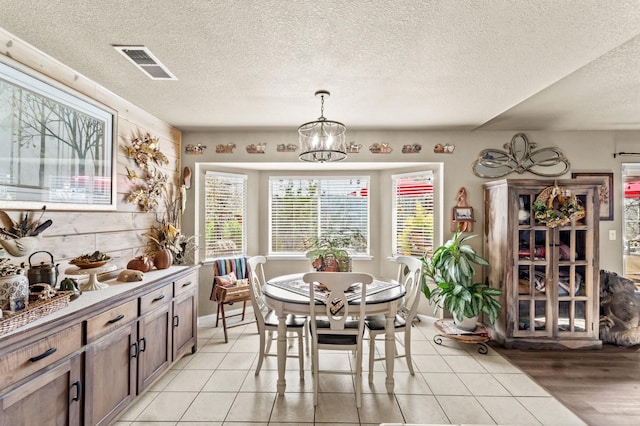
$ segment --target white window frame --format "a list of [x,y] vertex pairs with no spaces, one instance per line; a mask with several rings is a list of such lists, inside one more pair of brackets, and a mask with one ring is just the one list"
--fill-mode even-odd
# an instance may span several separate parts
[[[203,216],[204,230],[203,234],[204,252],[205,261],[210,261],[217,258],[235,256],[246,256],[248,251],[247,246],[247,215],[248,193],[248,176],[243,174],[230,173],[211,170],[206,170],[203,184],[204,188],[203,209],[202,208]],[[222,178],[228,178],[241,181],[243,191],[242,196],[242,209],[241,213],[242,219],[241,234],[241,247],[232,253],[214,253],[212,256],[207,253],[208,244],[206,231],[207,227],[207,176],[214,176]]]
[[[432,251],[437,244],[437,240],[436,230],[438,225],[437,199],[436,195],[437,191],[436,185],[437,177],[437,171],[433,170],[425,170],[421,171],[391,175],[391,179],[392,209],[391,213],[392,221],[392,245],[391,249],[392,257],[396,257],[400,255],[406,255],[416,257],[421,257],[425,255],[427,251]],[[402,179],[414,179],[419,178],[423,179],[425,175],[429,175],[429,180],[432,186],[431,194],[432,200],[431,212],[432,216],[431,244],[427,246],[428,236],[424,242],[426,248],[425,252],[419,253],[399,253],[399,247],[400,242],[398,237],[401,231],[400,226],[402,221],[398,216],[398,195],[396,189],[396,181]]]
[[351,258],[370,258],[371,244],[371,204],[370,200],[371,182],[371,176],[358,174],[360,175],[313,176],[299,176],[273,175],[269,176],[269,187],[268,191],[269,209],[268,227],[269,231],[268,238],[268,257],[290,257],[295,258],[300,257],[304,257],[306,251],[299,251],[275,252],[272,246],[273,240],[272,219],[273,206],[272,181],[281,179],[290,180],[300,179],[301,180],[312,180],[323,181],[351,179],[355,179],[366,180],[366,184],[360,186],[366,188],[367,193],[366,232],[364,236],[366,239],[366,252],[355,253],[351,254]]

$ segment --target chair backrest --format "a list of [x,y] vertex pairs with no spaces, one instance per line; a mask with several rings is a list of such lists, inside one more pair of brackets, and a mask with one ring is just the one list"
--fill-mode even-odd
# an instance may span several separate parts
[[421,291],[423,270],[423,264],[421,260],[417,258],[406,256],[399,256],[395,259],[398,264],[398,276],[397,280],[405,286],[406,294],[401,310],[401,314],[407,319],[413,319],[417,311],[419,303]]
[[[303,281],[309,284],[311,325],[313,333],[350,334],[355,334],[363,327],[366,308],[366,291],[367,285],[373,282],[373,278],[370,274],[351,272],[312,272],[304,274]],[[315,288],[317,286],[326,288],[327,297],[324,303],[324,316],[328,321],[329,329],[316,329],[316,312],[315,307],[316,293],[325,290]],[[356,315],[359,317],[359,329],[346,329],[345,324],[348,317]],[[355,292],[359,299],[358,313],[352,312],[357,305],[349,305],[347,295],[351,291]]]
[[264,267],[266,260],[265,256],[258,255],[247,259],[247,262],[249,274],[249,284],[252,306],[259,327],[264,326],[264,316],[268,309],[264,301],[262,290],[262,286],[265,282]]

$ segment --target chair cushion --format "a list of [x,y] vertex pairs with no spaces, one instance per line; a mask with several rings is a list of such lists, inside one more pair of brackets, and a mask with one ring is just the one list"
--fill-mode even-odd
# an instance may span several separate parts
[[[368,329],[373,330],[379,331],[380,330],[384,330],[386,325],[386,319],[384,315],[377,315],[373,316],[367,316],[365,319],[365,325]],[[394,328],[401,328],[406,325],[406,321],[401,315],[396,315],[394,319]]]
[[[337,334],[328,334],[318,333],[318,344],[339,345],[357,345],[357,335]],[[316,321],[316,327],[319,329],[330,329],[330,324],[328,320],[318,319]],[[345,328],[350,329],[358,329],[358,321],[345,321]]]
[[[306,317],[288,314],[286,318],[286,327],[303,327],[306,321]],[[265,316],[265,325],[269,326],[273,326],[277,327],[279,322],[276,313],[271,309]]]

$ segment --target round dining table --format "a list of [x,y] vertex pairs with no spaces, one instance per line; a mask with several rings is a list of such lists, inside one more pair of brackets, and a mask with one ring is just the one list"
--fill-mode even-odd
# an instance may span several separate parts
[[[277,390],[279,395],[284,395],[286,387],[285,374],[287,345],[286,332],[286,318],[287,314],[304,315],[310,315],[310,308],[309,289],[302,279],[303,273],[299,273],[276,277],[267,281],[262,290],[265,302],[276,314],[279,319],[277,341],[277,355],[278,373]],[[393,393],[394,387],[395,334],[394,319],[401,304],[406,291],[403,285],[395,281],[375,279],[367,288],[366,305],[366,315],[383,314],[386,319],[385,337],[386,387],[388,393]],[[315,301],[317,314],[324,314],[324,304],[320,301]],[[359,304],[361,300],[353,299],[348,304]]]

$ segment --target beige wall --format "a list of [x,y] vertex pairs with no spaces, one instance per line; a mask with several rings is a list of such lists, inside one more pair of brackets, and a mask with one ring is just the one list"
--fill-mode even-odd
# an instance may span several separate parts
[[[469,202],[474,208],[476,222],[473,233],[482,235],[483,213],[482,183],[489,180],[476,177],[471,171],[471,166],[480,151],[487,148],[502,149],[519,130],[494,132],[482,131],[453,131],[447,132],[425,131],[374,131],[348,130],[347,139],[363,145],[360,153],[351,155],[347,162],[390,162],[439,164],[444,182],[440,204],[443,220],[439,227],[441,238],[450,237],[449,224],[450,209],[455,205],[457,192],[463,186],[467,189]],[[531,142],[535,142],[538,148],[559,147],[571,163],[571,170],[562,178],[569,178],[572,171],[614,172],[614,221],[602,221],[600,225],[600,268],[622,273],[621,208],[623,194],[620,178],[621,162],[632,162],[633,157],[613,157],[614,152],[626,151],[637,152],[640,132],[556,132],[524,131]],[[277,162],[285,170],[287,163],[299,164],[296,153],[280,153],[275,150],[278,144],[297,143],[296,128],[286,130],[266,131],[183,132],[183,144],[201,144],[207,147],[202,155],[183,155],[183,165],[202,171],[207,163],[225,163],[233,171],[234,163],[262,163]],[[382,184],[380,199],[372,201],[372,232],[383,230],[379,236],[374,236],[372,242],[373,260],[356,261],[358,269],[385,276],[393,276],[394,268],[390,261],[390,210],[388,206],[389,190]],[[248,173],[251,192],[249,211],[249,229],[259,229],[257,236],[250,231],[249,255],[266,253],[268,248],[266,215],[268,206],[264,197],[268,192],[266,184],[270,172],[241,169],[239,170]],[[303,260],[270,260],[267,274],[272,276],[287,273],[307,270],[308,264]],[[389,142],[394,150],[389,155],[371,154],[367,148],[372,143]],[[204,295],[210,291],[210,282],[208,277],[202,280],[201,312],[210,312],[212,304],[207,302]],[[439,143],[456,145],[454,154],[434,154],[433,146]],[[191,232],[195,230],[195,212],[190,208],[184,218],[183,227]],[[216,154],[216,144],[236,143],[237,148],[233,154]],[[246,152],[246,145],[267,143],[265,154],[250,154]],[[403,144],[422,144],[420,154],[401,154]],[[382,181],[385,176],[400,169],[372,173],[373,178]],[[537,177],[530,173],[511,173],[508,178],[526,178]],[[320,166],[309,164],[306,173],[318,173]],[[618,237],[615,241],[608,240],[609,230],[615,230]],[[480,249],[483,238],[476,238],[474,244]],[[193,195],[189,204],[194,208],[197,196]],[[205,265],[201,273],[205,276],[210,273]],[[202,176],[194,176],[197,181]]]
[[[117,209],[113,211],[52,211],[49,206],[44,218],[53,220],[53,225],[43,233],[38,249],[49,251],[54,257],[55,262],[60,264],[60,272],[64,271],[68,260],[79,255],[97,250],[109,253],[119,266],[126,266],[127,261],[141,253],[146,240],[141,236],[155,221],[154,213],[141,213],[135,205],[123,201],[129,187],[125,166],[132,166],[130,160],[123,156],[121,148],[133,135],[148,133],[160,139],[162,152],[169,157],[170,163],[163,169],[176,182],[180,167],[181,132],[100,86],[4,31],[0,28],[0,61],[64,89],[71,89],[115,111],[117,127],[113,130],[118,143],[117,168]],[[11,212],[11,205],[3,204],[3,208],[16,220],[19,211]],[[28,259],[13,259],[18,263]],[[40,260],[48,260],[46,255]]]

